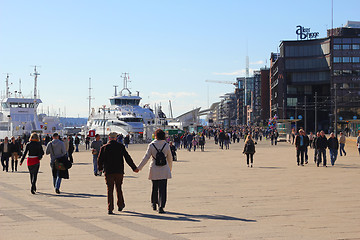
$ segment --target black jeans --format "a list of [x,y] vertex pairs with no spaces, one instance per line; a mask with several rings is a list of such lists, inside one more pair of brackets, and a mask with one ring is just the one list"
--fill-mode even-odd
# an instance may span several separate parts
[[298,149],[297,150],[297,163],[300,164],[300,156],[301,158],[301,162],[302,166],[304,163],[305,149],[301,148],[300,148]]
[[7,152],[3,152],[1,158],[1,163],[3,167],[3,170],[7,170],[5,171],[8,172],[9,164],[9,160],[10,154]]
[[251,165],[253,162],[253,155],[255,154],[249,153],[246,154],[247,158],[247,165],[249,165],[249,157],[251,160]]
[[37,164],[29,166],[28,167],[30,175],[31,189],[32,191],[36,191],[36,185],[37,177],[39,170],[40,163]]
[[321,159],[322,157],[320,156],[323,156],[323,166],[326,166],[326,149],[319,149],[317,150],[318,154],[318,158],[317,165],[318,167],[319,165],[320,164],[322,159]]
[[167,197],[167,179],[163,179],[159,180],[152,180],[153,185],[152,186],[151,204],[158,204],[160,208],[165,208]]

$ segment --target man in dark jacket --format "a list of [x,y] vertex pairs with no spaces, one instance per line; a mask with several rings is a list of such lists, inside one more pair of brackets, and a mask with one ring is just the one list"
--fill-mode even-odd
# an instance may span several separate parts
[[332,134],[331,132],[330,137],[328,140],[328,146],[330,153],[331,165],[334,166],[334,164],[337,158],[338,151],[339,145],[338,140],[335,136],[333,132]]
[[4,142],[1,143],[0,146],[1,159],[1,163],[3,167],[3,171],[4,171],[8,172],[9,162],[9,158],[11,155],[10,142],[9,144],[8,137],[5,137]]
[[324,131],[321,131],[320,134],[320,136],[316,138],[316,149],[318,154],[317,163],[317,167],[319,167],[319,164],[321,163],[321,159],[323,155],[323,166],[327,167],[326,164],[326,149],[328,146],[327,138],[326,137]]
[[301,157],[301,166],[304,166],[304,156],[307,148],[309,144],[309,139],[306,135],[304,131],[305,130],[300,129],[299,131],[299,135],[296,136],[295,141],[295,145],[297,152],[297,164],[299,167],[300,163],[300,155]]
[[109,134],[109,142],[105,145],[101,147],[98,159],[98,170],[100,171],[104,170],[107,189],[108,210],[108,214],[113,214],[114,205],[113,200],[113,196],[114,184],[116,187],[118,201],[117,202],[119,212],[122,211],[125,206],[121,185],[122,185],[124,172],[124,158],[127,163],[132,169],[135,173],[139,171],[134,163],[132,159],[126,150],[123,144],[116,142],[117,133],[113,132]]
[[80,137],[79,139],[78,135],[76,135],[75,140],[75,144],[76,148],[75,152],[79,152],[79,149],[78,149],[80,142]]

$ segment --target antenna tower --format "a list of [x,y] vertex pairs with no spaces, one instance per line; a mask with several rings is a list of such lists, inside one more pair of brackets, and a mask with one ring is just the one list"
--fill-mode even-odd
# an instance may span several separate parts
[[9,92],[9,73],[7,73],[6,76],[6,98],[9,98],[10,93]]
[[91,95],[91,89],[92,91],[91,84],[91,78],[89,78],[89,89],[88,87],[89,91],[89,98],[88,96],[89,103],[89,107],[88,112],[89,110],[89,117],[91,113],[91,103],[92,99],[94,99]]
[[121,77],[123,78],[123,84],[124,86],[120,93],[121,93],[122,96],[122,92],[125,90],[126,90],[130,93],[128,94],[131,95],[131,91],[128,89],[127,84],[129,81],[130,83],[129,73],[125,73],[127,72],[123,73],[122,73]]
[[37,67],[35,64],[34,69],[34,73],[32,74],[30,74],[30,76],[34,76],[34,101],[36,104],[37,98],[37,79],[38,75],[39,75],[41,74],[37,72]]

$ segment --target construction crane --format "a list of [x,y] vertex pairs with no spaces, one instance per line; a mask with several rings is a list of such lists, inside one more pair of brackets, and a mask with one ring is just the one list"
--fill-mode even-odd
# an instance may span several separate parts
[[231,81],[226,81],[212,80],[205,80],[205,82],[210,82],[215,83],[226,84],[237,85],[237,84]]

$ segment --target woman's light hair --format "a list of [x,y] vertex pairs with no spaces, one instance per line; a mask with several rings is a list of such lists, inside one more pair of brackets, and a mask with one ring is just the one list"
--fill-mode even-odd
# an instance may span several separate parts
[[39,141],[39,137],[37,133],[32,133],[30,137],[30,141]]

